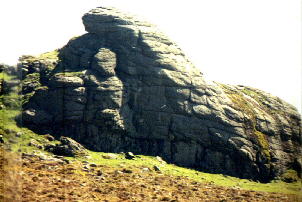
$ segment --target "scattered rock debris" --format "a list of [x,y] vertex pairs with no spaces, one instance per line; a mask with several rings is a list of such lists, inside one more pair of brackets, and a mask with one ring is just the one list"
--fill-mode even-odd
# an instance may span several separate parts
[[68,156],[73,156],[71,157],[78,156],[86,156],[88,155],[86,149],[80,144],[74,140],[70,138],[61,136],[60,141],[62,143],[54,145],[50,144],[46,146],[45,145],[45,150],[53,153],[57,155]]
[[[295,196],[276,193],[270,193],[251,191],[218,186],[211,183],[202,183],[191,180],[185,177],[176,177],[167,175],[160,172],[142,172],[142,169],[148,170],[140,167],[123,168],[122,171],[110,166],[98,165],[81,161],[70,161],[69,164],[65,163],[60,156],[35,154],[28,154],[24,153],[19,156],[8,151],[7,154],[0,156],[0,162],[1,168],[0,172],[3,182],[0,187],[0,201],[21,201],[25,202],[40,201],[127,201],[224,201],[228,202],[235,201],[267,201],[294,202],[299,200]],[[88,171],[82,171],[83,167]]]
[[125,158],[131,160],[135,158],[135,156],[132,152],[128,152],[126,153],[125,154]]

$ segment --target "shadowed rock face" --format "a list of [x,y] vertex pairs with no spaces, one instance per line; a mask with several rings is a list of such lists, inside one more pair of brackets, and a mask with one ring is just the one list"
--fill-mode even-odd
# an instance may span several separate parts
[[83,22],[88,33],[72,40],[61,50],[59,56],[60,60],[51,73],[43,74],[43,61],[41,64],[40,79],[42,87],[35,89],[35,93],[24,106],[23,121],[26,126],[41,133],[50,133],[56,136],[67,136],[73,138],[92,150],[110,152],[132,151],[137,154],[158,155],[170,162],[211,172],[264,181],[270,180],[289,169],[301,170],[301,119],[295,108],[276,97],[259,90],[242,86],[234,86],[205,82],[201,73],[186,57],[183,52],[154,26],[114,9],[104,8],[96,8],[83,16]]

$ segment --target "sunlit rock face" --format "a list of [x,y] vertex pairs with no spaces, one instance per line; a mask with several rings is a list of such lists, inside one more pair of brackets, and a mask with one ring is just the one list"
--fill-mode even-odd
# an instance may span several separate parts
[[45,71],[45,60],[38,64],[41,86],[32,90],[34,94],[24,106],[23,119],[24,125],[41,133],[50,133],[56,136],[67,136],[73,138],[92,150],[108,152],[125,152],[130,151],[137,154],[157,155],[172,163],[215,173],[221,173],[239,177],[263,181],[269,181],[289,169],[301,172],[301,119],[295,108],[276,97],[259,90],[248,87],[226,85],[218,83],[206,83],[201,72],[189,61],[181,50],[153,25],[143,22],[136,18],[112,8],[95,8],[83,16],[83,22],[88,33],[73,39],[59,51],[59,60],[53,69]]

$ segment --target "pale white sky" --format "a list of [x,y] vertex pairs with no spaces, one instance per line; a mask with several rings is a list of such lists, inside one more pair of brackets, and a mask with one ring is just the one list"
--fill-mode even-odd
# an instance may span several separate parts
[[113,6],[141,16],[155,24],[182,48],[196,66],[200,68],[207,79],[232,84],[241,84],[259,88],[279,97],[296,106],[301,111],[301,73],[302,59],[301,4],[301,0],[178,0],[154,0],[150,1],[134,0],[9,0],[0,2],[0,63],[15,64],[19,56],[26,54],[37,54],[49,51],[63,46],[71,37],[85,33],[81,18],[84,13],[97,6]]

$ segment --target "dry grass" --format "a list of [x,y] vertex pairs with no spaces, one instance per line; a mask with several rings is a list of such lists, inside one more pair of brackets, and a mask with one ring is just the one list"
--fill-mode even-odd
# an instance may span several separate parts
[[109,165],[99,165],[77,160],[65,162],[53,156],[35,155],[23,155],[21,162],[19,157],[9,152],[4,152],[1,159],[1,175],[3,183],[1,189],[1,197],[2,201],[22,201],[26,202],[39,201],[126,201],[299,201],[293,195],[289,195],[277,193],[269,193],[245,190],[238,187],[233,188],[229,187],[218,186],[210,182],[198,182],[187,177],[175,176],[156,171],[152,168],[148,168],[144,166],[120,164],[113,167]]
[[0,164],[1,168],[0,173],[1,179],[0,196],[0,200],[4,202],[21,201],[22,201],[22,180],[20,171],[22,170],[21,167],[22,169],[21,159],[19,155],[15,153],[5,152],[1,146],[1,151]]

